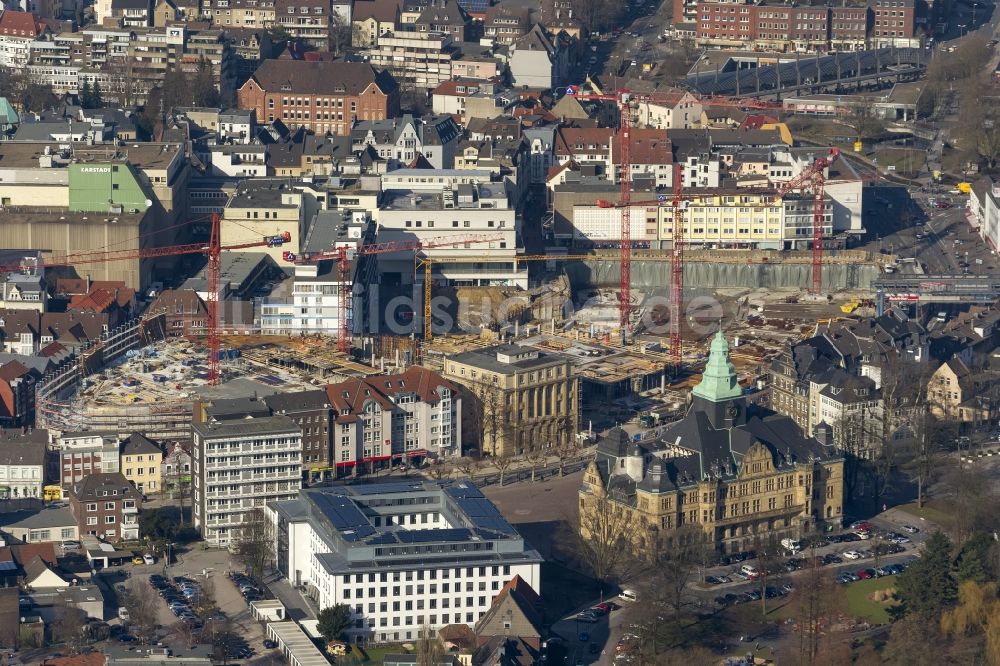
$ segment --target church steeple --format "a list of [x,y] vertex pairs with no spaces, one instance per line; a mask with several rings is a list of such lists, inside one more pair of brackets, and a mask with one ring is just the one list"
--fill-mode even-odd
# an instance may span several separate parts
[[723,402],[737,398],[742,395],[742,390],[738,383],[736,370],[730,359],[728,342],[720,329],[713,340],[711,345],[709,357],[702,379],[692,391],[693,395],[715,403]]

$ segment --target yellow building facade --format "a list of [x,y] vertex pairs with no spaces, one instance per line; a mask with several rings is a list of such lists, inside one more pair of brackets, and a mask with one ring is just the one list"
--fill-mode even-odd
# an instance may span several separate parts
[[843,516],[843,459],[833,444],[831,431],[823,428],[814,438],[805,438],[793,420],[746,405],[728,354],[728,345],[721,335],[716,338],[702,382],[693,390],[691,408],[685,418],[667,427],[660,440],[636,443],[621,429],[615,429],[599,442],[597,456],[587,469],[580,489],[581,535],[586,539],[599,538],[597,512],[627,511],[630,515],[628,539],[639,556],[672,539],[679,529],[693,525],[701,530],[705,543],[721,554],[749,551],[785,538],[796,539],[812,531],[840,527]]

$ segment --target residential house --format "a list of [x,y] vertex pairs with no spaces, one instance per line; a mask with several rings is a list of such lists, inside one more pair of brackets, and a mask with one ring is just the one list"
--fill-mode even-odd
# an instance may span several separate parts
[[35,393],[37,381],[41,378],[38,372],[26,366],[18,360],[11,360],[0,364],[0,427],[11,428],[33,425],[35,421]]
[[257,122],[271,122],[279,120],[290,128],[305,127],[319,134],[329,132],[339,135],[348,135],[354,122],[361,120],[382,120],[397,116],[399,112],[399,90],[393,77],[386,71],[377,71],[367,63],[278,60],[265,60],[253,75],[238,91],[240,108],[255,110]]
[[18,428],[0,431],[0,496],[6,499],[17,498],[41,498],[45,476],[48,433],[44,430],[33,430],[27,431]]
[[476,636],[477,648],[473,657],[474,663],[487,665],[516,664],[535,664],[540,658],[543,645],[542,637],[545,631],[541,608],[542,604],[537,592],[517,575],[505,584],[494,598],[490,607],[476,623],[473,630]]
[[430,33],[434,32],[449,34],[454,42],[465,42],[467,33],[469,20],[468,16],[455,0],[431,0],[413,24],[414,31],[420,33]]
[[111,541],[139,539],[139,529],[137,516],[143,501],[142,494],[120,473],[94,474],[85,477],[71,486],[69,493],[70,506],[77,521],[81,535],[91,535],[100,536]]
[[379,36],[395,31],[399,27],[400,21],[400,0],[357,0],[354,4],[352,19],[352,46],[360,49],[375,47]]
[[383,120],[357,122],[351,130],[352,152],[361,153],[370,145],[386,163],[386,170],[391,171],[408,165],[421,156],[436,169],[450,169],[454,167],[455,148],[462,133],[454,119],[449,115],[418,118],[408,114],[398,118]]
[[49,505],[39,509],[31,509],[4,512],[3,520],[0,524],[0,532],[16,540],[29,544],[75,540],[79,539],[79,527],[70,507]]
[[535,24],[527,33],[515,39],[509,48],[508,63],[512,84],[519,88],[542,89],[553,89],[562,84],[569,72],[569,48],[562,36],[551,37],[540,24]]
[[132,433],[122,444],[120,455],[120,468],[126,479],[133,483],[138,491],[144,495],[158,493],[163,490],[161,467],[163,460],[163,452],[159,445],[138,433]]
[[164,491],[170,493],[172,497],[182,496],[191,488],[192,474],[192,461],[190,453],[181,442],[175,442],[173,447],[169,450],[161,465],[161,476]]

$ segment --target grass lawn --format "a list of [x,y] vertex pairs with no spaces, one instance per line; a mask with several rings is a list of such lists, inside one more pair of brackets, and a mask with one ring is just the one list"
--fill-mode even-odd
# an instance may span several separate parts
[[362,663],[372,666],[383,663],[385,656],[389,654],[405,654],[409,652],[403,648],[401,644],[395,645],[383,645],[364,649],[368,658]]
[[[919,519],[922,518],[932,522],[939,526],[943,526],[949,523],[950,519],[947,513],[936,508],[932,504],[925,501],[923,509],[918,508],[916,502],[902,505],[895,507]],[[918,523],[916,526],[922,528],[923,526]]]
[[926,153],[915,149],[899,148],[880,148],[876,153],[878,165],[880,170],[884,170],[887,166],[895,166],[894,172],[899,173],[914,173],[919,172],[925,161],[926,157]]
[[885,577],[887,578],[870,579],[858,581],[842,586],[846,595],[849,613],[853,616],[865,618],[872,622],[880,624],[888,623],[890,619],[885,605],[871,601],[868,597],[873,591],[894,587],[894,577]]

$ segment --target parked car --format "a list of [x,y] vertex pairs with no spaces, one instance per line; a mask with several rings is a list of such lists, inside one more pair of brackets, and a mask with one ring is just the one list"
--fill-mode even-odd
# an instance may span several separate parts
[[[266,649],[274,649],[278,646],[277,642],[269,639],[263,640],[263,647]],[[551,638],[550,640],[549,642],[551,642]]]
[[863,540],[858,534],[854,533],[848,533],[841,536],[841,542],[855,542]]
[[871,574],[869,569],[863,569],[856,572],[856,575],[859,579],[864,580],[873,578],[874,576]]
[[712,575],[707,575],[709,576],[705,576],[705,583],[712,585],[717,585],[723,582],[720,578]]
[[149,554],[145,554],[144,556],[143,554],[143,560],[146,565],[150,565],[155,564],[156,560],[153,556]]
[[913,526],[909,525],[903,525],[902,529],[911,534],[915,534],[921,531],[917,528]]
[[862,554],[858,551],[854,550],[850,550],[843,553],[844,558],[851,560],[857,560],[862,558]]

